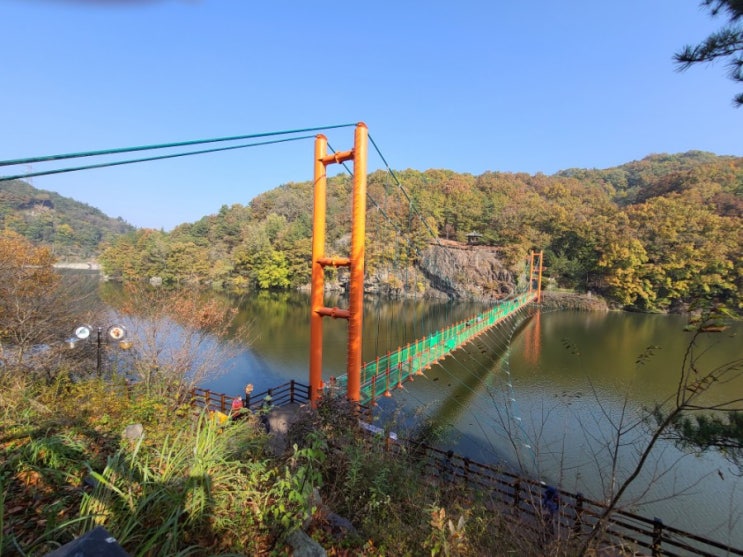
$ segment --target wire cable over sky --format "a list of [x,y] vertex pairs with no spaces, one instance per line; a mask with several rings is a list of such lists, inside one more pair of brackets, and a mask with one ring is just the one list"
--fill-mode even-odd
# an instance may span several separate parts
[[134,152],[206,144],[210,143],[234,141],[282,135],[290,135],[356,126],[356,122],[347,124],[342,124],[307,128],[270,132],[266,132],[228,137],[194,140],[142,146],[108,149],[75,153],[42,156],[19,159],[0,161],[0,166],[8,166],[77,158]]
[[[357,124],[340,124],[334,125],[268,132],[216,138],[204,139],[149,145],[89,151],[84,152],[50,155],[0,161],[0,167],[26,164],[39,163],[77,158],[101,156],[170,148],[186,146],[190,146],[257,138],[290,135],[328,130],[355,126]],[[21,173],[13,175],[0,176],[0,182],[49,175],[130,164],[231,150],[307,139],[314,136],[308,135],[303,136],[280,139],[234,146],[185,152],[166,155],[86,165],[49,170]]]
[[[145,145],[61,154],[30,157],[0,161],[0,167],[5,167],[89,157],[93,157],[208,144],[258,138],[299,134],[311,132],[316,132],[357,126],[356,122],[332,125],[239,135],[234,136]],[[239,149],[309,139],[313,135],[301,135],[301,136],[237,145],[132,159],[29,172],[0,176],[0,182],[95,169],[125,165]],[[417,214],[429,234],[438,242],[438,238],[418,209],[396,174],[391,168],[374,139],[369,134],[369,141],[380,158],[389,174],[406,199],[412,211]],[[368,194],[367,196],[388,221],[392,222],[379,204]],[[351,173],[344,162],[343,166],[350,175]]]
[[438,245],[441,245],[438,238],[438,235],[431,229],[426,220],[420,213],[417,207],[412,199],[401,183],[396,174],[390,167],[370,133],[369,140],[380,158],[383,162],[388,172],[392,177],[398,187],[404,195],[413,211],[419,216],[421,222]]
[[[370,133],[368,137],[374,149],[382,161],[388,173],[393,179],[407,201],[409,206],[414,213],[417,214],[425,228],[438,245],[441,245],[438,237],[430,227],[410,196],[395,173],[390,166],[376,143]],[[403,233],[393,222],[375,199],[367,192],[367,197],[372,203],[393,226],[398,233]],[[341,164],[349,175],[354,175],[345,162]],[[337,151],[328,143],[328,147],[333,154]]]
[[310,135],[302,136],[233,146],[186,152],[150,157],[103,163],[43,171],[0,177],[0,181],[4,181],[71,172],[130,164],[173,158],[238,149],[308,139],[315,136]]

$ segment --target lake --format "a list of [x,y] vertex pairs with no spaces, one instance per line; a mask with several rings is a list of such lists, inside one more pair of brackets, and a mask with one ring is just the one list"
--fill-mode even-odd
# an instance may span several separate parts
[[[445,430],[446,438],[440,443],[474,459],[518,468],[549,483],[600,501],[628,475],[648,437],[646,427],[637,421],[647,409],[675,394],[683,359],[691,338],[685,316],[543,310],[516,328],[496,328],[439,364],[380,403],[380,414],[397,415],[403,436],[416,419],[427,418]],[[736,468],[718,454],[687,455],[668,442],[661,442],[626,498],[622,507],[650,517],[657,516],[670,525],[742,548],[743,483]],[[239,320],[253,322],[255,332],[250,346],[225,368],[225,374],[203,386],[238,397],[249,381],[257,392],[293,379],[308,383],[309,325],[308,297],[298,294],[260,295],[241,303]],[[480,311],[484,306],[425,300],[366,301],[363,352],[365,361]],[[737,323],[721,333],[703,335],[698,348],[700,372],[742,356],[740,339],[743,326]],[[346,321],[325,319],[324,378],[345,372]],[[738,380],[710,391],[708,403],[743,395],[743,381]],[[345,307],[343,301],[327,300],[326,305]],[[616,452],[617,431],[623,431]]]

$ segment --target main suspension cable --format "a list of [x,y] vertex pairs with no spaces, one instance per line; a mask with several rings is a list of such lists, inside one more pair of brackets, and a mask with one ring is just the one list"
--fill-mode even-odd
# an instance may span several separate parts
[[85,170],[131,164],[195,155],[260,146],[307,139],[315,137],[311,135],[301,136],[233,146],[178,153],[173,154],[111,162],[88,165],[28,173],[9,176],[0,176],[0,182],[46,175],[50,175]]
[[357,126],[354,122],[348,124],[342,124],[271,132],[267,132],[227,137],[186,141],[149,145],[91,151],[34,157],[19,159],[0,161],[0,166],[7,166],[76,158],[134,152],[196,145],[220,142],[234,141],[281,135],[288,135]]
[[[384,217],[395,227],[394,223],[379,204],[367,190],[367,198]],[[342,162],[341,164],[349,176],[353,176],[353,173],[347,165],[346,162]],[[328,143],[327,146],[331,153],[336,154],[337,151]],[[399,230],[396,231],[400,232]]]
[[398,187],[402,192],[413,210],[417,214],[425,228],[427,229],[432,238],[436,241],[439,246],[441,246],[437,233],[436,235],[418,210],[410,196],[401,183],[396,174],[390,167],[373,138],[369,134],[369,140],[379,156],[384,163],[388,173],[392,176]]

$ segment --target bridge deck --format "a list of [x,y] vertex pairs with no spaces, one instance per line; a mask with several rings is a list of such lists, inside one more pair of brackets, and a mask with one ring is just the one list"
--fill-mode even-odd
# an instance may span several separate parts
[[[535,300],[538,294],[535,290],[501,302],[490,309],[469,319],[454,324],[431,334],[363,365],[361,372],[361,398],[360,403],[364,405],[372,403],[381,396],[390,396],[393,389],[402,387],[404,382],[415,375],[419,375],[434,364],[460,348],[482,333],[511,317]],[[344,391],[348,377],[344,374],[336,379],[336,386]]]

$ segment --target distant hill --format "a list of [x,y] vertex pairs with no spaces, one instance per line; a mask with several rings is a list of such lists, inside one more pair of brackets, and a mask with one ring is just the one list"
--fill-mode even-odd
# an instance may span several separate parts
[[102,244],[136,229],[120,218],[111,218],[96,208],[52,192],[38,189],[21,180],[0,182],[0,230],[7,229],[15,231],[38,245],[45,245],[50,247],[61,261],[79,261],[96,257],[102,249]]

